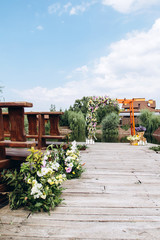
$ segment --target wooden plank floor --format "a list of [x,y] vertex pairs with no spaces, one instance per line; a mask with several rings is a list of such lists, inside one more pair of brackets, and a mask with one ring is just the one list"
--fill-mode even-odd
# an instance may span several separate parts
[[87,151],[82,152],[81,157],[86,164],[86,171],[80,179],[73,180],[65,182],[64,186],[66,189],[63,194],[65,201],[49,215],[46,213],[40,213],[32,214],[22,209],[14,211],[11,211],[8,206],[0,209],[0,239],[5,240],[11,239],[18,240],[34,240],[51,239],[74,240],[78,239],[91,240],[101,239],[116,240],[134,240],[156,240],[160,240],[160,155],[148,149],[150,146],[131,146],[125,143],[97,143],[88,147]]

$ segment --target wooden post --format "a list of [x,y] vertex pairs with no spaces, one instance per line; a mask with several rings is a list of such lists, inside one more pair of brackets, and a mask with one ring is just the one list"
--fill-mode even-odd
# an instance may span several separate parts
[[132,100],[132,120],[133,118],[132,122],[133,126],[132,124],[133,128],[133,129],[132,132],[133,130],[133,135],[135,135],[135,126],[134,113],[134,109],[133,104],[134,100]]
[[133,125],[132,112],[132,105],[131,107],[132,102],[129,102],[130,110],[130,118],[131,130],[131,134],[133,137]]
[[59,128],[59,115],[49,115],[50,125],[50,135],[60,135]]
[[38,116],[38,149],[41,149],[46,146],[46,141],[43,137],[42,139],[42,135],[45,135],[45,122],[44,115],[40,114]]
[[37,114],[30,114],[32,115],[27,115],[28,121],[29,131],[29,135],[37,135]]
[[4,113],[6,114],[3,114],[3,120],[4,130],[4,134],[10,134],[10,128],[9,117],[8,113]]
[[[2,110],[0,107],[0,141],[3,141],[4,139],[4,132],[3,119]],[[0,147],[0,160],[4,160],[6,158],[6,154],[5,147]]]
[[8,107],[9,116],[11,125],[11,141],[26,141],[26,139],[24,127],[24,108],[22,107]]

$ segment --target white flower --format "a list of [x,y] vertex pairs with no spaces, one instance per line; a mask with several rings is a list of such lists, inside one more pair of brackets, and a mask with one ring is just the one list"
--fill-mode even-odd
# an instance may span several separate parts
[[72,162],[68,164],[67,163],[67,167],[73,168],[71,167],[73,167],[73,163]]
[[43,199],[46,199],[46,195],[43,191],[43,193],[40,197]]
[[47,162],[46,163],[47,158],[45,161],[45,158],[42,162],[43,167],[45,167]]
[[58,171],[59,165],[60,167],[59,163],[55,162],[54,161],[51,165],[51,168],[56,171]]
[[33,184],[33,181],[35,181],[34,185],[33,186],[31,190],[31,195],[34,195],[34,198],[39,198],[40,196],[41,194],[42,196],[42,192],[41,191],[43,187],[41,183],[37,183],[37,182],[38,181],[34,180],[32,181]]
[[72,150],[71,150],[67,150],[66,155],[68,156],[74,153],[73,152]]
[[41,172],[43,176],[47,174],[49,170],[47,169],[49,168],[43,168],[42,167]]
[[46,155],[50,155],[50,151],[48,151],[44,154]]
[[[35,196],[34,194],[34,199],[39,198],[39,195],[37,193]],[[31,193],[31,195],[32,195],[32,194]]]
[[41,171],[37,171],[37,175],[40,177],[44,176],[49,173],[52,173],[53,172],[52,168],[43,167],[42,166]]
[[78,151],[77,150],[77,145],[76,141],[73,141],[72,144],[71,150],[74,152]]
[[34,185],[37,184],[37,180],[36,179],[32,181],[33,186]]
[[63,179],[59,179],[58,183],[59,181],[60,185],[63,181]]
[[42,177],[44,175],[40,172],[42,171],[37,171],[37,175],[40,177]]
[[48,158],[47,154],[46,156],[45,154],[43,158],[44,160],[45,162]]
[[32,182],[30,178],[27,180],[28,185],[29,184],[33,183]]
[[70,162],[72,159],[73,158],[69,156],[65,159],[65,163]]

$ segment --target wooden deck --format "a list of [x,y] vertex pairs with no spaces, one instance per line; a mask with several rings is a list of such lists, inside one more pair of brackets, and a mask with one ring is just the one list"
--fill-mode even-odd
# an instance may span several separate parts
[[134,240],[156,240],[160,240],[160,155],[148,149],[149,146],[131,146],[125,143],[98,143],[94,145],[90,145],[88,149],[82,153],[83,162],[86,162],[86,172],[82,174],[82,178],[65,182],[66,189],[63,194],[65,201],[49,215],[46,213],[40,213],[32,214],[29,212],[22,210],[11,211],[8,206],[0,209],[0,240],[7,240],[11,239],[18,240],[34,240],[51,239],[74,240],[78,239],[91,240],[104,239],[113,240]]

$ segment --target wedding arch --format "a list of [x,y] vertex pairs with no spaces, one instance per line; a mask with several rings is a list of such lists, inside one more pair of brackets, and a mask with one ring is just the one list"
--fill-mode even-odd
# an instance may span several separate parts
[[111,105],[115,107],[117,107],[118,103],[116,99],[112,99],[107,96],[101,97],[100,96],[98,97],[92,96],[94,97],[89,97],[89,99],[87,107],[88,109],[86,117],[86,121],[88,133],[88,139],[96,139],[95,133],[96,135],[97,118],[97,111],[100,105],[104,106],[107,105]]
[[126,99],[127,98],[121,99],[112,99],[107,96],[103,97],[98,97],[92,96],[94,97],[89,97],[88,106],[87,104],[88,109],[86,119],[88,134],[88,139],[96,139],[95,133],[96,135],[97,117],[97,111],[100,105],[111,105],[115,107],[120,103],[127,104],[129,104],[130,119],[131,131],[131,135],[135,135],[135,128],[134,111],[134,107],[133,105],[134,101],[139,101],[139,99],[138,98]]

